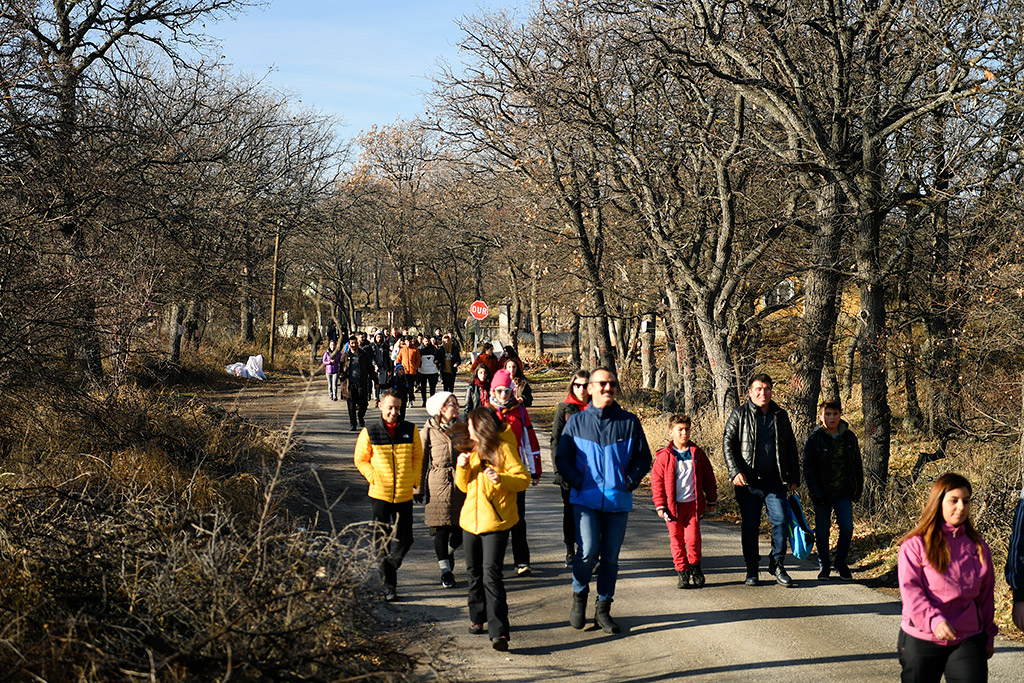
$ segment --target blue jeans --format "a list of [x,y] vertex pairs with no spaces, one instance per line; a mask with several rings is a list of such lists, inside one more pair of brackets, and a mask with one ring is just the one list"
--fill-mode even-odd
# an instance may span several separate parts
[[579,550],[575,556],[573,567],[573,592],[578,593],[588,589],[595,565],[600,557],[600,564],[597,574],[597,599],[603,601],[611,601],[614,595],[618,569],[619,552],[624,539],[629,512],[604,512],[577,505],[573,505],[576,527],[576,540]]
[[852,500],[848,498],[842,498],[829,503],[814,503],[815,523],[815,540],[818,550],[819,565],[823,567],[831,567],[829,544],[832,511],[834,510],[839,533],[834,559],[836,568],[846,566],[853,533],[853,519]]
[[787,546],[786,527],[789,511],[786,488],[761,489],[749,486],[735,486],[735,493],[741,516],[741,541],[743,557],[748,570],[758,567],[760,559],[759,548],[759,532],[762,508],[766,509],[771,528],[772,540],[770,558],[773,563],[780,566],[784,565]]

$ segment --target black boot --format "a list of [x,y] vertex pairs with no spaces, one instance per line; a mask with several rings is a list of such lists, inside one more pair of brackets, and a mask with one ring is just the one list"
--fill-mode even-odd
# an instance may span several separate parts
[[706,581],[705,577],[702,571],[700,563],[691,564],[690,572],[692,584],[694,588],[701,588],[705,585]]
[[595,624],[602,629],[605,633],[612,634],[620,633],[621,630],[619,626],[610,616],[610,611],[611,601],[607,601],[597,600],[596,607]]
[[677,573],[678,577],[677,584],[677,588],[682,589],[688,589],[691,587],[690,583],[691,577],[691,573],[689,569],[685,569],[683,570],[678,570]]
[[570,625],[576,629],[580,629],[584,628],[586,621],[586,608],[589,591],[587,588],[582,591],[573,593],[573,600],[570,613],[569,620]]

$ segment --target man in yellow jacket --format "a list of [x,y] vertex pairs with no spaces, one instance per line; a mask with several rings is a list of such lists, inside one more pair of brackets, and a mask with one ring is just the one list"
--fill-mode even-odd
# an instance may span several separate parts
[[423,450],[417,427],[413,423],[399,419],[403,400],[392,389],[381,393],[380,406],[382,420],[370,422],[361,432],[357,440],[354,459],[356,466],[369,483],[369,495],[372,505],[372,519],[377,525],[375,541],[378,545],[378,559],[387,602],[397,600],[397,571],[413,542],[413,489],[420,481],[423,458]]

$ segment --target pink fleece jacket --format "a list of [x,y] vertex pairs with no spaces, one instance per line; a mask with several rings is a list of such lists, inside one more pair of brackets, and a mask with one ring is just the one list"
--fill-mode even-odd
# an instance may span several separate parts
[[[963,527],[957,527],[944,523],[943,532],[951,554],[950,564],[945,573],[940,573],[928,564],[925,545],[922,536],[911,537],[901,545],[898,562],[898,578],[902,602],[902,630],[910,636],[942,645],[954,645],[974,635],[986,633],[988,647],[992,646],[998,628],[994,623],[994,572],[989,547],[982,541],[982,558],[979,558],[978,547],[967,535]],[[948,622],[958,636],[952,641],[938,640],[934,634],[934,628],[943,621]]]

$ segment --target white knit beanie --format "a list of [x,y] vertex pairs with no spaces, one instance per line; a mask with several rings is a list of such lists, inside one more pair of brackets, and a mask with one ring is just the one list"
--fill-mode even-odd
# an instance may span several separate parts
[[448,398],[454,395],[453,393],[445,391],[440,391],[431,396],[426,403],[426,409],[428,414],[432,417],[437,417],[439,414],[441,409]]

